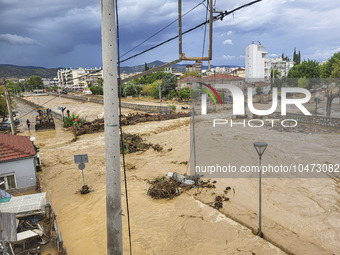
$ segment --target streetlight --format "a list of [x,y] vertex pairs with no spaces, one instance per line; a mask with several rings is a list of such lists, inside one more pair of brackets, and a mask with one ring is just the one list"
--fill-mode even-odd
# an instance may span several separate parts
[[258,235],[263,238],[263,234],[261,230],[261,224],[262,202],[261,195],[262,197],[261,190],[261,185],[262,169],[261,160],[264,153],[267,147],[267,143],[263,142],[254,142],[254,146],[259,156],[259,171],[260,169],[259,176],[259,228]]

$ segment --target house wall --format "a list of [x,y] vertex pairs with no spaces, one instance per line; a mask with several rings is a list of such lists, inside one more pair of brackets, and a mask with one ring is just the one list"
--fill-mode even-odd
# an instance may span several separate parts
[[18,190],[19,189],[24,190],[35,189],[36,183],[36,175],[34,161],[33,157],[29,158],[16,160],[5,162],[1,162],[0,165],[0,175],[6,174],[9,173],[15,173],[16,185]]

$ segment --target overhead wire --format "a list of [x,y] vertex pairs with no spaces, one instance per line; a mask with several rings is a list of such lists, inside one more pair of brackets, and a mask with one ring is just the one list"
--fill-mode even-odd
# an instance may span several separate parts
[[[263,1],[261,0],[256,0],[251,2],[250,2],[234,9],[230,11],[221,12],[221,13],[213,17],[213,21],[219,20],[223,20],[224,17],[229,15],[241,9],[252,5],[258,2]],[[141,55],[145,53],[161,46],[179,37],[177,35],[164,41],[158,44],[143,51],[125,59],[120,61],[119,63],[122,63],[127,61],[131,59]],[[181,33],[184,35],[190,32],[195,30],[200,27],[210,22],[207,19],[206,21],[201,23],[194,27]]]
[[124,142],[123,136],[122,119],[122,112],[121,95],[122,93],[121,88],[120,67],[120,45],[119,30],[119,26],[118,5],[118,0],[114,0],[115,2],[116,21],[117,49],[117,63],[118,84],[119,106],[119,123],[120,135],[121,149],[123,168],[124,177],[125,191],[126,204],[127,212],[128,230],[129,236],[129,241],[130,255],[132,255],[132,240],[131,234],[130,213],[129,207],[128,192],[127,182],[126,167],[125,161]]
[[[122,55],[121,57],[123,57],[140,46],[142,45],[149,40],[163,31],[173,24],[178,21],[178,18],[172,22],[155,33],[137,45]],[[202,4],[204,5],[204,2],[207,0],[204,0],[198,4],[181,16],[183,17],[187,15],[189,13],[194,10]]]

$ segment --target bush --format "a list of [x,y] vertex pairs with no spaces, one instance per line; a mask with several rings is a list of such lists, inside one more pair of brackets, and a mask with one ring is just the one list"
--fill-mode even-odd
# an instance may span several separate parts
[[176,106],[174,105],[168,105],[168,107],[171,107],[174,112],[176,110]]
[[177,96],[178,96],[176,91],[174,90],[173,90],[167,95],[167,99],[170,99],[177,98]]
[[132,96],[137,94],[137,91],[135,85],[133,83],[129,83],[125,85],[123,89],[123,95],[126,96]]
[[149,83],[149,85],[145,85],[142,90],[141,93],[142,96],[151,96],[152,94],[152,87]]
[[190,97],[190,88],[188,87],[186,87],[182,89],[179,91],[179,97],[182,99],[189,99]]
[[[64,117],[63,123],[63,127],[66,128],[71,126],[75,126],[78,127],[82,125],[82,124],[86,122],[86,118],[81,118],[78,113],[77,116],[74,112],[72,113],[71,113],[70,117]],[[77,120],[77,121],[74,120],[78,119]]]

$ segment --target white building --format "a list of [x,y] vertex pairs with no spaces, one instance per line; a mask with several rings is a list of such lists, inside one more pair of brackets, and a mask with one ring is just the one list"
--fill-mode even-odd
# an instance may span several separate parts
[[270,78],[271,69],[272,70],[277,70],[281,73],[280,78],[285,77],[289,76],[288,75],[289,70],[294,66],[294,62],[292,61],[288,61],[284,60],[281,58],[266,58],[265,61],[265,66],[269,67],[266,69],[267,73],[265,75],[266,78]]
[[255,80],[264,80],[267,67],[265,65],[265,61],[267,54],[267,53],[264,48],[259,41],[256,45],[254,42],[246,47],[245,56],[245,76],[246,80],[250,79]]
[[266,81],[270,80],[271,71],[276,69],[281,73],[281,77],[287,77],[289,71],[294,65],[294,61],[286,61],[281,58],[267,58],[267,52],[264,48],[259,41],[256,45],[254,42],[246,47],[245,62],[245,77],[248,81],[250,79],[254,81]]
[[98,79],[103,77],[103,73],[101,68],[97,69],[98,68],[90,69],[85,69],[80,67],[77,69],[62,69],[58,70],[58,83],[59,87],[66,87],[74,89],[83,89],[87,87],[90,82],[94,85],[96,85],[98,80]]

